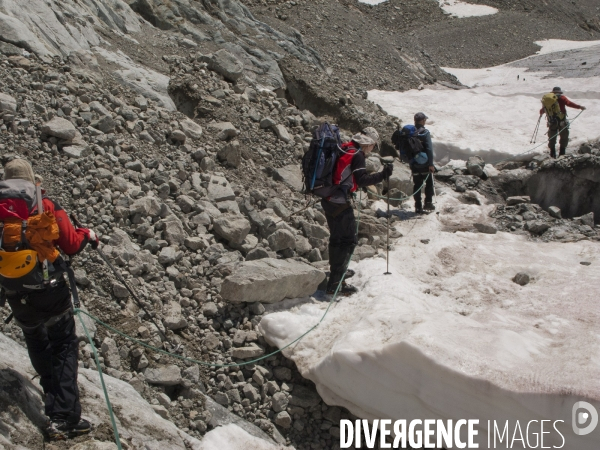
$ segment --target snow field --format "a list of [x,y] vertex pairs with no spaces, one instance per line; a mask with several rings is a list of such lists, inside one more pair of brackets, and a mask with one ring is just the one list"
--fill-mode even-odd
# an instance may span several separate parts
[[[600,409],[600,335],[597,324],[600,318],[597,296],[600,285],[600,249],[596,243],[533,243],[523,236],[501,233],[491,235],[468,232],[474,222],[485,221],[492,206],[463,205],[454,191],[438,191],[438,215],[432,214],[401,222],[397,229],[403,233],[390,254],[390,276],[383,275],[386,269],[385,259],[377,258],[362,261],[353,267],[357,273],[351,282],[361,290],[358,294],[335,303],[322,325],[283,354],[295,361],[302,375],[314,381],[326,403],[344,406],[363,419],[479,419],[481,436],[487,432],[487,420],[564,420],[559,429],[566,439],[567,447],[583,450],[600,448],[600,433],[577,437],[571,429],[571,409],[576,401],[585,400]],[[327,304],[314,301],[265,317],[259,325],[268,342],[280,348],[319,321]],[[512,278],[518,271],[527,271],[534,280],[523,288],[512,282]],[[561,437],[557,434],[546,437],[545,445],[561,446]],[[583,259],[593,262],[591,266],[580,265]],[[479,448],[488,448],[481,439]],[[374,207],[385,208],[383,201]]]
[[[570,100],[587,107],[586,111],[572,124],[569,149],[573,151],[583,142],[600,138],[600,130],[597,125],[600,108],[600,77],[574,78],[565,78],[546,72],[527,72],[527,67],[515,67],[512,63],[485,69],[465,69],[443,68],[471,89],[454,90],[440,87],[402,92],[369,91],[369,99],[378,104],[389,113],[403,120],[404,124],[411,123],[414,113],[424,111],[430,118],[427,125],[432,134],[436,161],[443,164],[453,158],[465,158],[477,153],[490,163],[526,152],[528,158],[547,151],[547,127],[543,118],[536,143],[530,143],[539,114],[541,97],[555,86],[560,86]],[[545,41],[539,43],[542,47],[541,53],[552,55],[549,51],[567,51],[569,43],[574,49],[591,47],[585,43],[558,41]],[[567,107],[568,117],[572,120],[581,111]],[[600,53],[600,45],[596,43]]]

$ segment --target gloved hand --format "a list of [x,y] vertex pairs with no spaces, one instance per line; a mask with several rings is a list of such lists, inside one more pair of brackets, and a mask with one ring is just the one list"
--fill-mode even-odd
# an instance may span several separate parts
[[96,250],[98,247],[99,243],[99,239],[97,235],[94,231],[90,229],[89,232],[89,240],[88,242],[92,249]]
[[393,172],[393,164],[386,164],[383,169],[382,172],[383,176],[384,174],[384,179],[388,179],[391,175]]

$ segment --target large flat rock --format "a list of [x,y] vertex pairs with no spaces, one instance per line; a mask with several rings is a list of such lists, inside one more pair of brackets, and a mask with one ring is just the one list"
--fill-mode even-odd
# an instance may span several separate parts
[[325,273],[307,264],[292,260],[280,260],[267,258],[264,259],[240,263],[231,275],[225,279],[221,287],[221,295],[224,299],[233,303],[250,302],[274,303],[287,298],[293,298],[304,297],[312,294],[316,291],[318,286],[325,277]]

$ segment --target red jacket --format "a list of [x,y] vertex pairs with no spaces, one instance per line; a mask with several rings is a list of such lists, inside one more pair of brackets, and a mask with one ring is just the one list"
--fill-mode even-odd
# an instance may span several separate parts
[[[582,106],[579,105],[569,100],[565,95],[560,95],[562,96],[558,96],[558,102],[560,107],[561,113],[566,114],[566,106],[577,109],[582,109]],[[543,106],[540,111],[540,115],[545,113],[545,109]]]
[[[43,203],[44,211],[50,212],[55,216],[59,229],[60,236],[58,240],[54,241],[54,245],[61,249],[66,255],[72,256],[82,251],[88,243],[90,239],[90,230],[83,228],[75,228],[72,224],[65,210],[56,202],[44,196]],[[37,205],[32,212],[33,213],[37,212]]]

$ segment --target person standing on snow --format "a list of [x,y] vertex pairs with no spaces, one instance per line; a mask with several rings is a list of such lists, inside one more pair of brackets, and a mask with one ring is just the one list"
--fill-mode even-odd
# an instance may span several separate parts
[[[43,213],[54,222],[51,226],[53,234],[59,238],[51,242],[42,242],[41,245],[47,245],[56,256],[51,262],[52,269],[42,285],[22,284],[23,291],[13,285],[5,286],[9,281],[2,281],[2,295],[9,303],[17,325],[22,329],[31,362],[39,376],[45,397],[45,414],[49,417],[45,430],[50,440],[61,440],[89,433],[91,429],[90,423],[81,418],[81,408],[77,383],[78,365],[78,340],[76,335],[70,290],[64,278],[65,264],[56,248],[71,256],[82,251],[88,243],[95,249],[100,241],[92,230],[73,227],[64,209],[54,201],[43,195]],[[21,220],[14,218],[14,212],[19,210],[24,198],[37,198],[35,178],[31,165],[23,159],[15,159],[5,164],[4,179],[0,184],[0,212],[2,216],[3,230],[0,248],[8,254],[30,248],[34,249],[41,255],[33,240],[21,236]],[[9,240],[9,226],[17,223],[16,240]],[[33,219],[38,216],[36,201],[28,214]],[[27,232],[33,227],[27,226]],[[33,196],[26,193],[33,192]]]
[[567,116],[566,106],[577,109],[584,110],[587,108],[571,101],[564,95],[562,89],[559,87],[554,87],[552,93],[556,95],[558,104],[560,109],[559,113],[554,114],[550,112],[544,107],[541,108],[540,115],[547,114],[548,133],[549,139],[548,145],[552,158],[556,158],[556,150],[555,148],[558,136],[560,134],[559,152],[559,156],[565,155],[566,149],[568,145],[569,137],[569,123],[567,119]]
[[[425,127],[428,118],[422,111],[414,115],[414,123],[417,130],[417,137],[421,142],[423,150],[427,157],[426,160],[420,161],[416,158],[410,161],[410,166],[412,173],[414,185],[413,189],[415,205],[415,212],[421,214],[423,210],[432,211],[436,209],[433,203],[434,188],[433,181],[433,175],[435,171],[433,147],[430,132]],[[425,203],[422,207],[422,188],[424,182],[425,184],[424,188],[425,192]]]
[[[373,150],[379,140],[379,134],[370,126],[362,132],[353,136],[350,142],[341,145],[342,154],[339,159],[333,174],[333,183],[341,185],[339,189],[331,196],[321,201],[330,232],[329,249],[330,274],[326,291],[328,295],[334,294],[342,277],[349,278],[355,273],[351,270],[347,270],[350,258],[358,241],[357,236],[357,227],[353,208],[350,202],[350,195],[360,187],[375,185],[388,178],[394,172],[391,164],[385,166],[382,171],[374,174],[367,174],[365,160]],[[344,281],[338,293],[348,296],[358,290]]]

